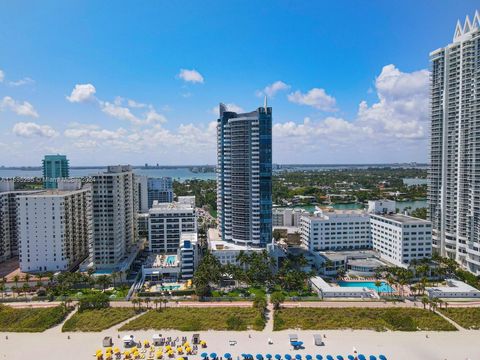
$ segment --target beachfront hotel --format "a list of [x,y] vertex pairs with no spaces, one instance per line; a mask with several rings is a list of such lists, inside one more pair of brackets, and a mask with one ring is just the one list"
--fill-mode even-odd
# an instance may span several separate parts
[[178,201],[169,203],[160,203],[155,200],[149,211],[148,224],[148,229],[149,249],[152,253],[159,254],[176,254],[180,246],[182,233],[197,233],[197,215],[195,207],[195,197],[185,196],[187,197],[179,197]]
[[89,187],[81,188],[80,182],[70,184],[64,188],[59,181],[57,189],[49,189],[40,192],[20,194],[17,195],[18,208],[17,212],[20,268],[22,272],[42,272],[49,271],[53,272],[70,270],[88,257],[88,247],[91,240],[91,191]]
[[430,89],[431,93],[431,132],[429,182],[428,198],[429,202],[428,212],[433,226],[433,249],[439,254],[454,259],[466,269],[478,275],[480,274],[480,138],[478,130],[480,125],[480,99],[478,92],[480,81],[478,74],[478,64],[480,60],[480,16],[477,10],[472,22],[467,15],[464,23],[457,22],[452,43],[430,53],[431,65]]
[[69,178],[69,161],[65,155],[45,155],[45,156],[42,162],[42,170],[44,182],[44,188],[49,189],[53,189],[57,188],[57,179],[65,178]]
[[131,166],[117,165],[119,166],[109,166],[105,172],[92,175],[92,191],[93,223],[93,236],[90,256],[90,260],[96,268],[105,268],[112,269],[118,266],[127,255],[128,252],[135,242],[136,213],[135,206],[135,194],[134,177]]
[[259,247],[265,247],[272,239],[272,108],[267,106],[265,100],[265,106],[248,113],[238,113],[229,111],[225,105],[219,104],[220,116],[217,122],[217,202],[219,229],[221,240],[242,246]]

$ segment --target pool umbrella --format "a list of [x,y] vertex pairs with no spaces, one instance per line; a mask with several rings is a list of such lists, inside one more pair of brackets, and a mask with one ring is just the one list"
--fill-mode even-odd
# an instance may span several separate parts
[[387,360],[386,356],[382,355],[379,355],[379,360]]
[[376,356],[372,355],[370,355],[369,358],[371,360],[377,360]]
[[275,359],[277,360],[281,360],[281,355],[279,354],[275,354]]
[[352,355],[348,355],[348,360],[355,360],[355,357]]
[[310,355],[307,355],[305,356],[306,360],[311,360],[314,358]]
[[210,356],[212,359],[216,359],[217,358],[217,354],[213,352],[210,354]]
[[326,360],[334,360],[333,356],[329,355],[327,355],[326,358]]
[[260,354],[257,354],[256,357],[257,360],[262,360],[263,358],[264,357]]
[[271,354],[267,354],[264,356],[268,359],[272,359],[272,355]]
[[231,359],[231,354],[229,353],[225,353],[224,356],[226,359]]
[[316,360],[323,360],[323,356],[319,354],[316,355]]
[[301,355],[300,354],[296,354],[295,357],[296,360],[301,360]]
[[201,355],[202,358],[207,358],[208,356],[209,355],[205,352],[204,351]]

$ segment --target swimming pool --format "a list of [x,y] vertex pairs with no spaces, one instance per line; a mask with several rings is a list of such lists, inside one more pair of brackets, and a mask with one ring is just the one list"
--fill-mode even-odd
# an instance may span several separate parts
[[174,264],[176,260],[176,256],[174,255],[171,255],[167,256],[166,260],[166,264],[168,265],[172,265]]
[[375,290],[379,292],[391,292],[394,290],[385,282],[381,282],[381,283],[380,287],[375,286],[375,282],[369,281],[339,281],[338,284],[341,287],[360,287],[367,288]]

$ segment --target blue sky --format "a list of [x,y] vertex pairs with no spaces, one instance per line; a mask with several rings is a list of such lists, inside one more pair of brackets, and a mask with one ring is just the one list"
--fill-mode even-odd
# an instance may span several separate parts
[[274,112],[274,161],[281,163],[368,163],[428,160],[428,53],[451,42],[456,21],[473,15],[479,3],[475,1],[181,1],[11,1],[0,3],[0,165],[39,165],[44,153],[66,153],[73,165],[121,163],[202,164],[215,162],[215,107],[221,101],[231,105],[232,109],[250,111],[263,103],[263,94],[270,94],[269,102]]

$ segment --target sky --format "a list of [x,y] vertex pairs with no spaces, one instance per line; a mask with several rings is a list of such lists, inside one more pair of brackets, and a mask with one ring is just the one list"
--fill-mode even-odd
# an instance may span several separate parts
[[429,52],[451,43],[456,22],[474,14],[480,7],[477,1],[438,0],[412,1],[281,1],[195,1],[4,1],[0,2],[0,166],[40,165],[44,154],[66,153],[72,166],[157,163],[167,165],[216,164],[216,121],[219,103],[224,102],[232,111],[251,111],[262,105],[266,94],[273,109],[273,162],[284,164],[345,164],[411,162],[428,162],[429,133],[428,102]]

